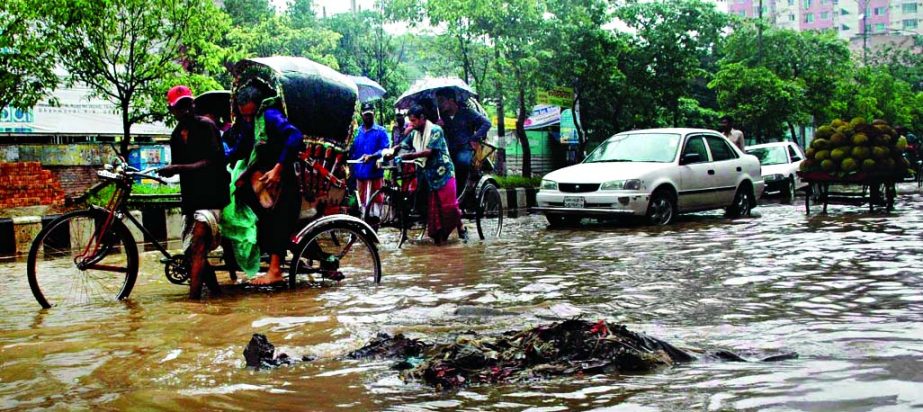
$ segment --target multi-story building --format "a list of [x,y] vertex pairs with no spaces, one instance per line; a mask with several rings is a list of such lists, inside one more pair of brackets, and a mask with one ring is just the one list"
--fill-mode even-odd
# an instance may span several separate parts
[[916,34],[923,34],[923,1],[914,0],[725,0],[717,0],[719,6],[724,3],[729,13],[743,17],[756,18],[760,16],[760,4],[762,4],[762,19],[778,27],[799,30],[836,30],[840,37],[853,42],[864,37],[881,36],[906,36]]

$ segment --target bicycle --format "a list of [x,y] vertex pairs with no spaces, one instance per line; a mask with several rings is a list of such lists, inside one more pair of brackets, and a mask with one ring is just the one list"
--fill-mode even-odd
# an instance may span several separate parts
[[[370,201],[363,211],[366,221],[377,230],[382,227],[391,227],[398,230],[397,248],[402,247],[404,243],[412,237],[422,239],[426,231],[426,207],[422,206],[415,190],[408,189],[412,184],[407,183],[414,178],[414,171],[403,170],[405,165],[396,159],[389,163],[382,163],[381,168],[390,172],[390,176],[381,189],[377,190],[369,197]],[[479,237],[483,241],[501,236],[503,225],[503,207],[497,182],[491,175],[484,173],[482,166],[490,151],[478,151],[483,156],[477,156],[466,183],[458,195],[459,205],[462,210],[462,218],[475,221]],[[373,209],[379,207],[379,212]]]
[[[86,209],[67,213],[53,220],[43,228],[32,243],[27,262],[27,275],[31,291],[40,305],[45,308],[115,299],[120,300],[128,298],[136,282],[139,269],[139,254],[137,244],[126,224],[125,219],[136,227],[161,255],[166,278],[173,284],[185,284],[189,277],[188,265],[183,254],[172,254],[128,210],[126,204],[136,179],[150,179],[164,184],[163,179],[155,175],[156,169],[139,170],[126,164],[120,157],[115,166],[109,165],[96,173],[103,180],[84,194],[83,199],[113,185],[115,189],[106,206],[90,206]],[[345,279],[379,284],[381,280],[381,265],[377,247],[378,238],[374,231],[360,219],[345,215],[330,215],[308,222],[293,236],[289,262],[289,287],[294,288],[303,276],[311,283],[327,281],[339,282]],[[212,270],[234,270],[233,266],[221,264],[212,266]]]

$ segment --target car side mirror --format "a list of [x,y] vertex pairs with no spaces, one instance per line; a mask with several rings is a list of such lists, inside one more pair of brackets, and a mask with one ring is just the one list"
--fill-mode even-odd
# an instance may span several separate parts
[[681,163],[683,165],[701,162],[702,158],[700,154],[698,153],[686,153],[682,156]]

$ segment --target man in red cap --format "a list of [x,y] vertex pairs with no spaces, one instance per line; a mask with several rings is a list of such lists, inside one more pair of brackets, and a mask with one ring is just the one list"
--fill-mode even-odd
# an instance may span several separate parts
[[167,102],[170,112],[178,120],[170,140],[172,163],[160,170],[159,174],[167,177],[179,174],[180,178],[182,209],[185,218],[183,232],[183,249],[189,261],[190,279],[190,299],[200,299],[204,281],[207,285],[212,295],[221,294],[214,271],[208,265],[207,254],[220,244],[219,226],[221,211],[229,202],[229,191],[230,177],[225,167],[224,152],[216,125],[207,118],[194,115],[193,93],[187,86],[175,86],[167,92]]

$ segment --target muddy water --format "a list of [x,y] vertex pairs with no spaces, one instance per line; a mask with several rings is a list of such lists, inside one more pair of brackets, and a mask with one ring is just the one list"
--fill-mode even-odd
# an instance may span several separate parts
[[[40,312],[29,291],[21,262],[0,265],[0,408],[106,409],[349,410],[484,410],[554,410],[577,409],[638,410],[904,410],[923,405],[923,196],[905,194],[893,216],[873,215],[851,208],[832,208],[829,217],[804,217],[801,207],[769,205],[759,208],[760,217],[731,221],[713,213],[691,216],[664,230],[594,223],[578,229],[547,230],[541,217],[524,217],[510,221],[505,239],[488,244],[412,245],[400,251],[383,250],[384,282],[379,288],[304,289],[292,292],[246,292],[198,304],[184,300],[184,288],[167,283],[155,255],[145,255],[142,274],[130,301]],[[401,332],[432,340],[465,330],[489,332],[523,327],[579,314],[621,322],[684,347],[731,350],[753,358],[794,350],[802,358],[773,364],[699,362],[651,374],[631,376],[588,376],[438,393],[417,384],[401,382],[386,362],[336,360],[380,331]],[[265,372],[244,369],[242,351],[252,333],[263,333],[289,355],[318,355],[319,360]],[[486,317],[469,308],[456,312],[461,305],[498,309]]]

